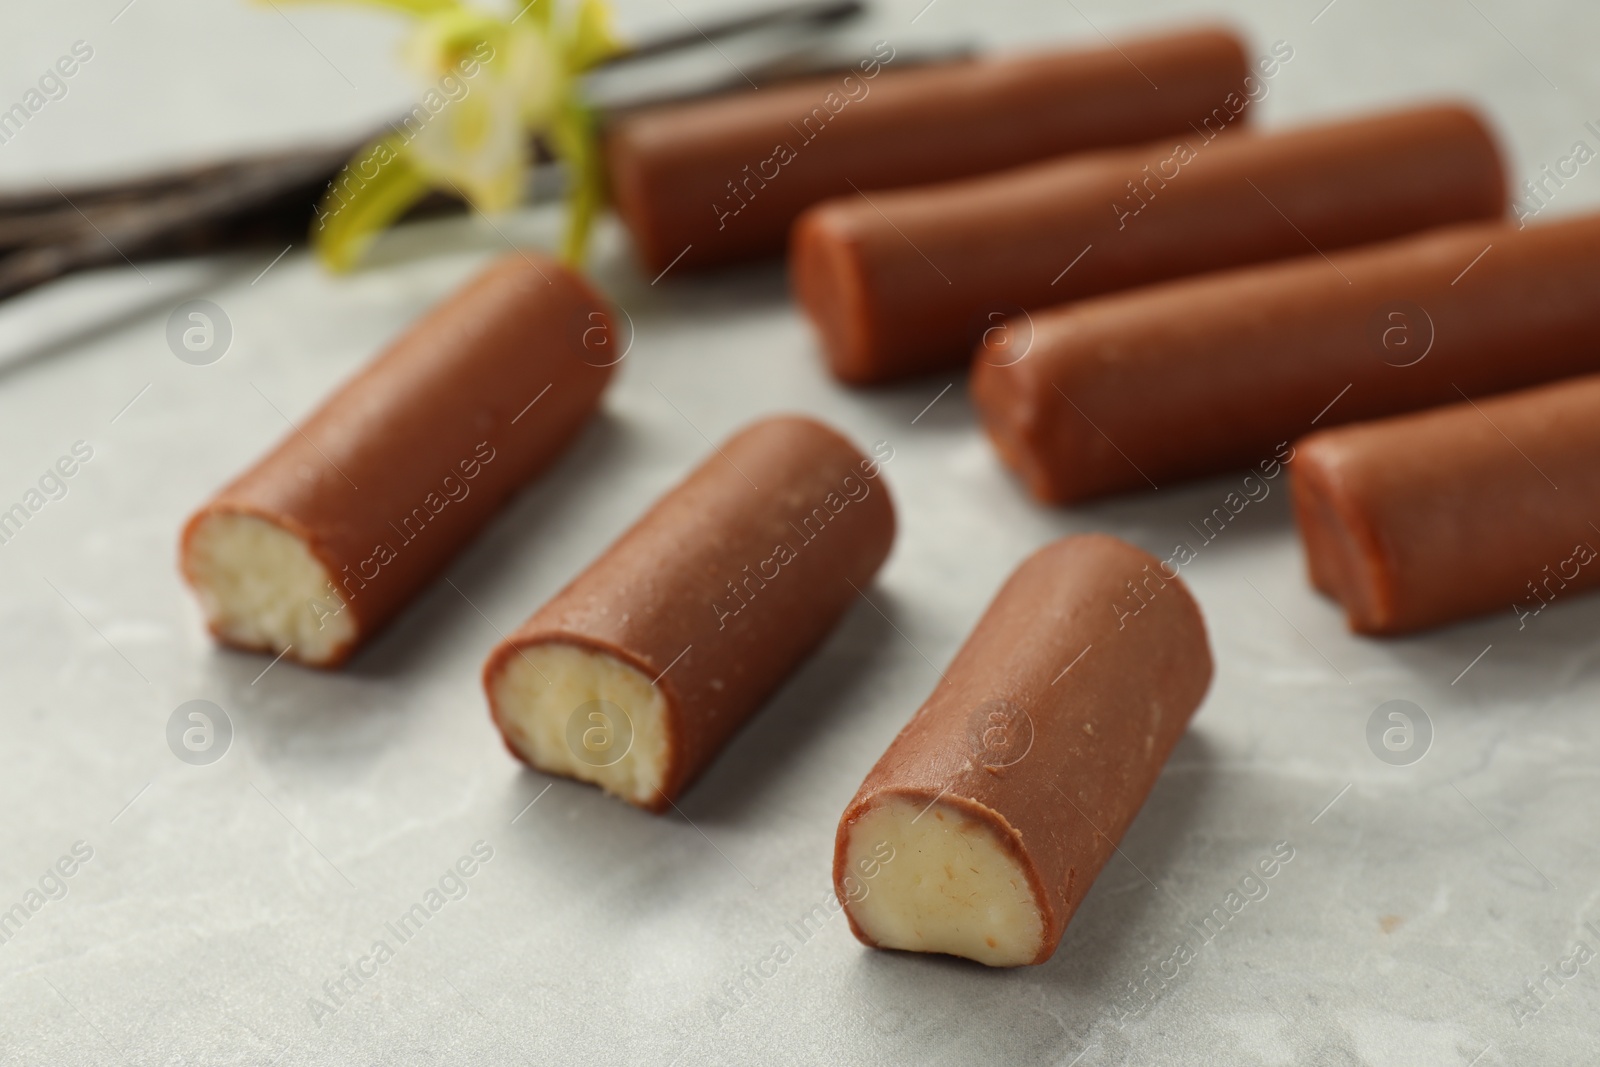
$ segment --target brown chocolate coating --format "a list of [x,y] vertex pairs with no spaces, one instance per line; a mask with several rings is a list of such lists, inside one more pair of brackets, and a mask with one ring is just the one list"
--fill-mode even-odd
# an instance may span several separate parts
[[1600,376],[1590,376],[1424,412],[1319,432],[1299,442],[1290,467],[1294,505],[1314,586],[1343,605],[1352,631],[1370,634],[1398,634],[1436,626],[1492,611],[1512,611],[1523,629],[1545,605],[1600,585],[1600,527]]
[[833,374],[848,383],[869,384],[966,364],[984,332],[1009,315],[1182,276],[1364,244],[1463,220],[1499,217],[1505,209],[1505,184],[1495,144],[1477,115],[1460,107],[1440,105],[1270,134],[1188,135],[1134,149],[1079,155],[961,182],[838,199],[818,205],[796,221],[790,271],[796,295],[817,328]]
[[781,416],[764,419],[735,434],[657,503],[595,561],[492,651],[484,667],[484,680],[497,726],[503,718],[493,704],[494,678],[523,647],[550,642],[567,643],[609,654],[651,678],[666,700],[668,754],[662,794],[650,810],[663,811],[692,783],[738,729],[825,638],[886,559],[896,533],[894,511],[879,467],[834,430],[807,417]]
[[548,257],[531,252],[502,257],[421,318],[282,439],[273,450],[223,489],[188,521],[183,537],[182,555],[201,520],[215,513],[261,517],[301,537],[332,578],[357,623],[358,635],[329,666],[337,666],[400,611],[469,542],[512,495],[559,457],[597,408],[612,371],[607,342],[613,340],[608,305],[582,278]]
[[1600,215],[1522,229],[1501,223],[1464,225],[1343,253],[1183,280],[1035,314],[1032,350],[1009,367],[978,360],[970,380],[974,399],[991,439],[1039,500],[1065,503],[1255,464],[1285,451],[1283,446],[1311,429],[1412,410],[1600,369]]
[[615,203],[650,274],[662,271],[679,256],[675,269],[682,270],[781,254],[790,224],[805,208],[828,197],[885,188],[951,179],[1090,148],[1138,143],[1200,124],[1232,94],[1242,94],[1247,68],[1242,45],[1231,33],[1208,29],[1127,41],[1115,48],[990,58],[903,70],[893,69],[893,50],[883,45],[850,73],[644,111],[618,120],[608,132],[606,150]]
[[[887,794],[925,806],[940,798],[993,827],[1027,874],[1044,919],[1044,939],[1036,964],[1049,959],[1076,909],[1137,814],[1209,686],[1213,667],[1201,612],[1182,581],[1151,555],[1110,536],[1094,534],[1060,539],[1036,551],[1008,578],[931,695],[874,766],[840,820],[834,864],[835,887],[848,915],[846,847],[853,822]],[[991,721],[1004,725],[1001,749],[989,749],[985,731]],[[867,941],[852,916],[852,931]]]

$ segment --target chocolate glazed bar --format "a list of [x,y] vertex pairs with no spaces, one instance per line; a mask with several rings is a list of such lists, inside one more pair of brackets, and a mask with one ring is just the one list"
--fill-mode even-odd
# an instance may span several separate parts
[[[1522,630],[1549,604],[1599,585],[1600,507],[1600,377],[1592,376],[1409,415],[1320,432],[1298,442],[1290,469],[1295,510],[1314,586],[1343,605],[1352,631],[1383,636],[1415,631],[1497,610],[1513,612]],[[1507,349],[1508,358],[1524,358],[1525,349]]]
[[1009,366],[978,360],[970,380],[974,401],[1000,454],[1041,502],[1067,503],[1257,464],[1312,428],[1413,410],[1600,369],[1600,215],[1520,229],[1503,223],[1462,226],[1344,253],[1178,281],[1034,314],[1031,350]]
[[[843,381],[864,385],[965,365],[985,330],[1026,311],[1187,275],[1365,244],[1436,226],[1504,214],[1505,184],[1496,147],[1478,116],[1462,108],[1440,105],[1273,134],[1217,132],[1208,126],[1136,149],[1101,152],[1060,159],[960,182],[832,200],[811,209],[796,222],[790,255],[793,289],[818,331],[831,371]],[[992,362],[1013,362],[1015,355],[995,354]]]
[[584,281],[549,258],[532,253],[503,257],[416,323],[253,466],[197,512],[181,534],[181,566],[218,640],[237,647],[284,654],[309,666],[336,667],[401,610],[485,524],[514,492],[543,471],[563,452],[596,409],[610,374],[612,337],[607,305]]
[[[1247,65],[1237,37],[1214,29],[1124,41],[1119,47],[981,59],[901,71],[894,69],[894,47],[882,41],[850,73],[636,113],[613,123],[605,143],[615,203],[649,272],[711,266],[782,253],[790,222],[805,208],[827,197],[960,177],[1083,149],[1138,143],[1204,123],[1232,100],[1243,106]],[[1275,72],[1281,55],[1263,60],[1259,69]]]
[[[1107,535],[1087,535],[1053,542],[1029,557],[1006,582],[927,700],[872,769],[840,820],[834,863],[835,889],[858,939],[877,947],[953,954],[996,967],[1043,963],[1053,954],[1072,915],[1141,807],[1208,687],[1213,669],[1201,613],[1181,580],[1159,560]],[[869,893],[857,892],[861,878],[872,878]]]
[[824,639],[887,557],[895,532],[894,514],[879,466],[893,453],[884,443],[869,459],[835,431],[809,418],[772,417],[750,426],[726,441],[603,554],[490,654],[482,672],[491,712],[512,754],[538,769],[587,781],[654,813],[667,809],[739,728]]

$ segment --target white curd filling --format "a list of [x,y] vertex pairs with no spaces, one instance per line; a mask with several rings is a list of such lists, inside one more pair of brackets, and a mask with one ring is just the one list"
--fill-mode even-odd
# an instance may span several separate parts
[[204,517],[188,541],[185,568],[210,625],[224,640],[241,646],[281,653],[288,649],[291,657],[314,666],[331,661],[357,637],[355,619],[331,584],[331,576],[303,540],[278,525],[250,515],[219,513]]
[[941,801],[927,807],[890,795],[879,800],[853,824],[846,844],[847,868],[857,870],[884,841],[893,848],[894,861],[883,865],[868,894],[848,907],[857,925],[874,943],[885,948],[956,955],[995,967],[1031,964],[1040,950],[1045,924],[1024,871],[1000,837],[996,826]]
[[664,696],[641,671],[611,655],[565,643],[551,642],[524,647],[506,659],[491,683],[491,698],[510,743],[529,763],[540,770],[590,782],[619,797],[641,806],[654,806],[666,778],[668,746],[667,708]]

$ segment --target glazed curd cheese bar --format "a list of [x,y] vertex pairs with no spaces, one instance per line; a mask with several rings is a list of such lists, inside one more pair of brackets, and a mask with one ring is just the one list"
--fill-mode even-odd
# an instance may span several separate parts
[[1462,225],[1350,251],[1187,279],[1034,313],[1031,350],[1009,366],[978,359],[969,382],[975,406],[1000,455],[1041,502],[1066,503],[1256,465],[1312,429],[1449,403],[1600,369],[1600,214],[1520,229],[1504,223]]
[[1412,632],[1500,610],[1522,630],[1547,606],[1599,585],[1600,502],[1600,376],[1590,376],[1392,418],[1319,432],[1298,442],[1290,471],[1294,508],[1314,586],[1343,605],[1351,630],[1379,636]]
[[216,639],[234,647],[276,653],[315,667],[336,667],[405,607],[481,529],[513,493],[541,473],[563,452],[595,411],[611,374],[609,307],[580,277],[548,258],[531,253],[503,257],[427,314],[189,520],[181,537],[180,564]]
[[[605,139],[608,170],[617,208],[649,273],[713,266],[782,253],[790,223],[805,207],[832,196],[955,178],[1068,152],[1147,141],[1245,108],[1248,67],[1240,40],[1223,30],[1196,30],[1124,41],[1114,47],[985,58],[898,70],[893,46],[882,41],[848,73],[640,111],[614,121]],[[1282,55],[1258,60],[1258,72],[1276,72]]]
[[668,809],[745,722],[826,637],[884,562],[895,536],[894,512],[881,476],[879,451],[870,459],[837,432],[811,418],[765,418],[727,440],[595,561],[491,652],[482,674],[492,716],[512,754],[537,769],[586,781],[654,813]]
[[[843,814],[836,837],[835,888],[856,937],[874,947],[956,955],[995,967],[1042,963],[1053,955],[1075,910],[1145,801],[1208,687],[1213,668],[1202,616],[1183,582],[1155,558],[1108,535],[1086,535],[1050,543],[1023,562],[1005,583],[929,697],[878,761]],[[875,870],[870,893],[848,893],[854,871]]]
[[[796,222],[790,252],[791,284],[816,329],[831,371],[843,382],[868,385],[968,364],[979,341],[994,341],[996,324],[1042,308],[1178,277],[1366,244],[1446,224],[1503,216],[1506,194],[1500,158],[1492,138],[1477,115],[1459,106],[1433,106],[1272,133],[1214,131],[1203,126],[1146,146],[1065,157],[963,181],[829,200],[809,210]],[[1027,337],[979,358],[999,364],[1018,362]]]

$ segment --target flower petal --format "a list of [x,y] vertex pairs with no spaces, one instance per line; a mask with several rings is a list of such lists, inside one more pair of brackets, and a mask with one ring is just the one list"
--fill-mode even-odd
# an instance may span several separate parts
[[[564,50],[569,69],[575,72],[581,72],[624,50],[625,46],[612,29],[610,6],[602,0],[580,0],[570,33]],[[538,0],[546,4],[550,0]]]
[[428,180],[412,165],[398,136],[375,141],[356,156],[334,179],[318,205],[311,235],[318,258],[332,271],[344,272],[353,268],[381,231],[390,225],[430,190]]
[[469,200],[476,209],[487,213],[506,210],[520,201],[528,165],[528,143],[521,116],[521,105],[510,83],[487,72],[473,79],[463,96],[445,103],[425,124],[407,127],[404,146],[417,170],[429,179]]
[[[460,0],[342,0],[344,2],[362,5],[388,8],[418,16],[430,16],[460,7]],[[275,0],[263,0],[263,2],[271,3]],[[295,2],[295,0],[286,0],[286,2]]]

